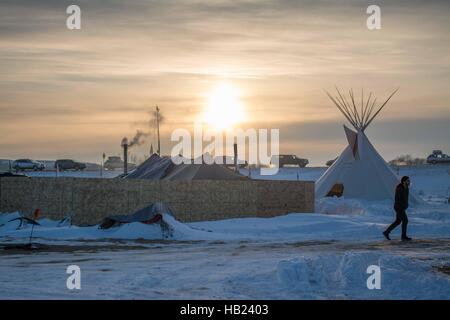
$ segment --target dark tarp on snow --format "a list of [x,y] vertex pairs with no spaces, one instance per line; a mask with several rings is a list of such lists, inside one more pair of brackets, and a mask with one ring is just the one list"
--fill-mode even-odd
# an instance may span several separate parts
[[29,177],[23,174],[20,174],[9,172],[3,172],[5,173],[0,173],[0,178],[3,177]]
[[8,221],[8,223],[14,221],[20,221],[20,223],[17,229],[19,229],[23,226],[28,224],[35,225],[41,225],[38,222],[30,218],[24,217],[19,217]]
[[130,215],[116,215],[104,218],[104,219],[100,225],[100,229],[106,229],[123,224],[127,223],[138,222],[149,224],[161,222],[163,213],[174,215],[168,206],[161,202],[157,202],[145,207]]

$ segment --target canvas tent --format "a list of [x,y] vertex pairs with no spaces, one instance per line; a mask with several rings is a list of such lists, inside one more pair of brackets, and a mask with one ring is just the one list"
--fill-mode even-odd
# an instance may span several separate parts
[[244,180],[248,178],[236,173],[230,169],[224,166],[216,164],[180,164],[175,167],[163,180]]
[[247,178],[222,165],[214,164],[208,164],[204,163],[200,164],[183,164],[175,165],[172,161],[170,157],[161,157],[155,154],[148,159],[134,170],[124,177],[126,179],[139,179],[162,180],[232,180],[238,180],[247,179]]
[[[393,92],[383,104],[379,107],[375,107],[376,99],[372,100],[372,94],[370,94],[368,100],[364,101],[363,92],[361,98],[361,105],[357,108],[353,91],[349,91],[349,99],[336,88],[338,96],[333,97],[327,92],[329,97],[352,125],[355,130],[355,132],[344,125],[344,129],[347,139],[348,145],[338,158],[316,182],[315,194],[317,198],[329,196],[343,196],[347,198],[356,198],[372,200],[394,199],[396,185],[399,183],[399,178],[392,170],[372,145],[366,135],[365,130],[372,121],[375,118],[397,90]],[[413,203],[420,203],[421,201],[419,197],[411,192],[409,200]]]
[[156,154],[154,154],[135,169],[125,176],[126,179],[145,179],[158,180],[164,177],[170,170],[174,165],[170,158],[166,157],[161,157]]

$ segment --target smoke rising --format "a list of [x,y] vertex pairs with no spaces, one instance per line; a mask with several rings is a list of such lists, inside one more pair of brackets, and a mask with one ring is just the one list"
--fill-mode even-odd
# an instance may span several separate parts
[[[158,112],[155,110],[153,110],[148,112],[150,116],[149,120],[143,121],[134,122],[133,125],[139,127],[144,126],[147,128],[144,130],[138,129],[133,137],[128,144],[128,147],[138,146],[143,144],[146,142],[146,138],[152,134],[152,131],[156,129],[157,123]],[[165,118],[160,111],[159,114],[159,122],[160,124],[164,122]],[[121,143],[123,144],[124,139]]]
[[141,130],[137,130],[135,135],[134,136],[130,141],[128,144],[128,147],[138,146],[143,144],[144,142],[145,144],[145,138],[149,136],[150,134],[149,132],[145,132]]

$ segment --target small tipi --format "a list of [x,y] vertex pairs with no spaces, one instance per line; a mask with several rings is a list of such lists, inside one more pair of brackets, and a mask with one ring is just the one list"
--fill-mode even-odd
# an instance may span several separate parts
[[[393,92],[380,107],[375,107],[376,102],[376,98],[373,98],[371,93],[365,102],[363,92],[361,95],[361,106],[357,107],[353,91],[349,91],[349,102],[345,96],[336,88],[337,96],[333,97],[330,93],[326,92],[329,97],[346,118],[356,131],[350,129],[344,125],[344,130],[349,144],[338,158],[316,182],[316,197],[320,198],[328,196],[343,196],[347,198],[355,198],[373,200],[394,199],[396,185],[399,183],[399,177],[395,174],[384,160],[375,149],[366,136],[365,130],[397,91],[398,89]],[[410,201],[413,203],[420,203],[421,199],[410,191]]]

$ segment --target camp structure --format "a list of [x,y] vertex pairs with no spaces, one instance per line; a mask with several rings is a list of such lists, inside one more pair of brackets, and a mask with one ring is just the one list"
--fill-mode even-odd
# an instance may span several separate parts
[[216,164],[180,164],[175,167],[163,180],[246,180],[247,177],[238,174],[234,172],[230,169],[222,165]]
[[248,178],[235,172],[223,165],[215,164],[208,164],[201,161],[203,163],[181,164],[175,165],[170,157],[161,157],[154,153],[150,158],[145,161],[138,167],[123,178],[128,179],[170,180],[183,180],[187,181],[196,180],[246,180]]
[[[381,105],[376,106],[376,98],[370,93],[366,101],[364,97],[364,91],[357,103],[353,91],[349,90],[349,97],[342,93],[336,87],[337,95],[333,97],[329,92],[325,91],[331,100],[345,117],[354,129],[354,131],[344,125],[344,129],[348,145],[342,153],[316,182],[315,192],[317,198],[332,196],[373,200],[394,199],[396,185],[399,183],[399,179],[369,141],[365,133],[366,129],[385,106],[398,89],[393,92]],[[411,192],[409,200],[413,203],[421,203],[420,198]]]
[[175,166],[169,157],[161,157],[155,153],[150,156],[150,157],[123,178],[130,179],[140,179],[159,180],[163,178]]

